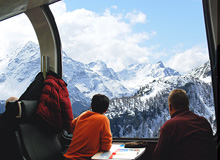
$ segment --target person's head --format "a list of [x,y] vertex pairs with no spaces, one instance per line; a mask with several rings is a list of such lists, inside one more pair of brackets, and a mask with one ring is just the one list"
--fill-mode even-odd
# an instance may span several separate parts
[[189,99],[187,95],[186,96],[186,91],[182,89],[175,89],[171,91],[169,95],[168,100],[170,114],[172,117],[172,114],[176,112],[176,111],[180,109],[189,108]]
[[6,100],[5,105],[5,107],[7,103],[11,101],[17,101],[19,99],[16,97],[10,97]]
[[9,97],[6,101],[6,103],[10,101],[17,101],[19,99],[16,97]]
[[97,94],[95,95],[94,95],[92,99],[91,106],[93,112],[97,112],[102,114],[106,112],[108,108],[109,104],[109,98],[106,96],[101,94]]

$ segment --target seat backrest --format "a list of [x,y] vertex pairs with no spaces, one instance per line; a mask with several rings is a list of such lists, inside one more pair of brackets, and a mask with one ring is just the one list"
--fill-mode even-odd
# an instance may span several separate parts
[[18,121],[18,128],[16,132],[15,131],[17,141],[22,155],[23,159],[32,160],[48,160],[59,159],[62,157],[61,150],[61,146],[57,137],[57,133],[55,133],[51,131],[45,129],[38,121],[35,114],[37,109],[38,103],[38,101],[34,100],[24,100],[16,102],[18,103],[19,113],[17,117]]

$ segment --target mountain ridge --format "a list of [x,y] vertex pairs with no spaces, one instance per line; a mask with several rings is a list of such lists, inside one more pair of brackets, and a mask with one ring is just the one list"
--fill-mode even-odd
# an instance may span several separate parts
[[[178,72],[168,67],[165,67],[161,60],[154,64],[145,63],[139,64],[132,64],[123,70],[118,72],[116,72],[100,60],[86,64],[76,61],[71,58],[63,51],[63,78],[67,85],[73,110],[75,117],[85,110],[89,109],[91,99],[94,94],[101,93],[107,95],[111,100],[109,110],[106,114],[111,122],[111,128],[114,136],[123,137],[154,137],[158,136],[159,127],[168,119],[170,119],[167,106],[167,98],[170,91],[175,88],[182,88],[190,92],[189,97],[192,104],[191,110],[206,117],[212,125],[213,130],[216,131],[215,123],[214,106],[211,83],[211,71],[209,61],[194,69],[186,74],[182,75]],[[40,71],[40,51],[38,45],[32,42],[28,42],[25,46],[18,49],[10,55],[0,61],[0,66],[5,66],[0,68],[0,88],[3,92],[1,94],[2,100],[12,96],[20,96],[26,88]],[[1,100],[1,105],[4,103]]]

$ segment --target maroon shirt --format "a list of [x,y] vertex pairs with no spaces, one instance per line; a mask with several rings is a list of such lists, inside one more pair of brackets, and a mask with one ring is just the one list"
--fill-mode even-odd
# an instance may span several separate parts
[[183,109],[179,110],[172,115],[171,119],[165,122],[161,127],[160,132],[160,136],[156,147],[153,154],[153,160],[209,160],[213,156],[214,152],[213,136],[211,127],[208,121],[203,117],[199,116],[188,110],[188,109]]

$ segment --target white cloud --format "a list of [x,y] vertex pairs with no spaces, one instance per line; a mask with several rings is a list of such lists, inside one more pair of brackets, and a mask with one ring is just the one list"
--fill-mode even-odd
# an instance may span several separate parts
[[[149,33],[145,32],[134,33],[132,28],[133,28],[134,23],[143,23],[146,21],[146,17],[143,13],[134,11],[134,12],[125,15],[113,13],[112,14],[110,10],[106,9],[104,13],[97,14],[97,13],[84,9],[80,9],[69,12],[67,12],[65,7],[59,7],[59,5],[64,5],[64,3],[60,2],[51,6],[51,8],[56,18],[56,19],[60,33],[64,51],[70,56],[74,59],[86,63],[88,63],[99,59],[107,63],[108,66],[118,70],[122,67],[124,67],[132,63],[136,63],[142,61],[149,61],[148,56],[150,54],[150,50],[146,47],[140,46],[140,44],[144,43],[148,40],[156,35],[156,32],[153,31]],[[127,18],[129,18],[131,22],[127,22],[123,21]],[[118,7],[113,7],[116,9]],[[59,10],[59,13],[56,11]]]
[[190,49],[188,49],[183,52],[176,53],[173,57],[172,55],[171,57],[165,64],[165,65],[178,71],[182,73],[185,73],[190,71],[196,67],[197,67],[208,60],[209,59],[208,55],[208,51],[206,46],[200,45],[196,45],[198,46],[195,46]]
[[4,57],[5,56],[9,53],[12,53],[16,49],[31,40],[32,41],[36,43],[37,43],[37,38],[34,30],[31,23],[30,22],[26,15],[22,14],[15,17],[10,18],[5,20],[0,23],[0,57]]
[[[164,50],[158,51],[160,44],[154,44],[154,46],[146,46],[147,42],[157,34],[155,31],[147,32],[149,31],[134,32],[135,25],[138,23],[145,23],[147,22],[145,13],[135,11],[128,13],[122,12],[125,14],[114,12],[112,14],[111,10],[106,9],[103,13],[98,13],[84,9],[80,9],[72,11],[67,11],[65,3],[61,1],[51,5],[51,10],[53,11],[59,30],[64,51],[75,60],[85,63],[88,63],[92,61],[101,60],[107,63],[108,67],[115,68],[113,69],[118,70],[132,63],[139,63],[150,62],[151,58],[161,60],[162,56],[166,56]],[[33,41],[37,43],[37,38],[33,28],[27,17],[24,15],[20,15],[4,21],[0,23],[0,58],[4,55],[12,52],[19,47],[29,41]],[[183,73],[188,71],[204,62],[208,59],[207,48],[199,46],[194,47],[183,52],[179,52],[179,50],[175,50],[175,54],[164,64]],[[112,6],[112,8],[116,10],[118,6]]]
[[119,7],[117,6],[113,5],[115,6],[113,6],[110,8],[116,9]]
[[131,22],[132,24],[139,23],[146,23],[146,15],[145,14],[141,12],[137,12],[135,9],[133,12],[129,13],[126,14],[126,18],[128,18]]

